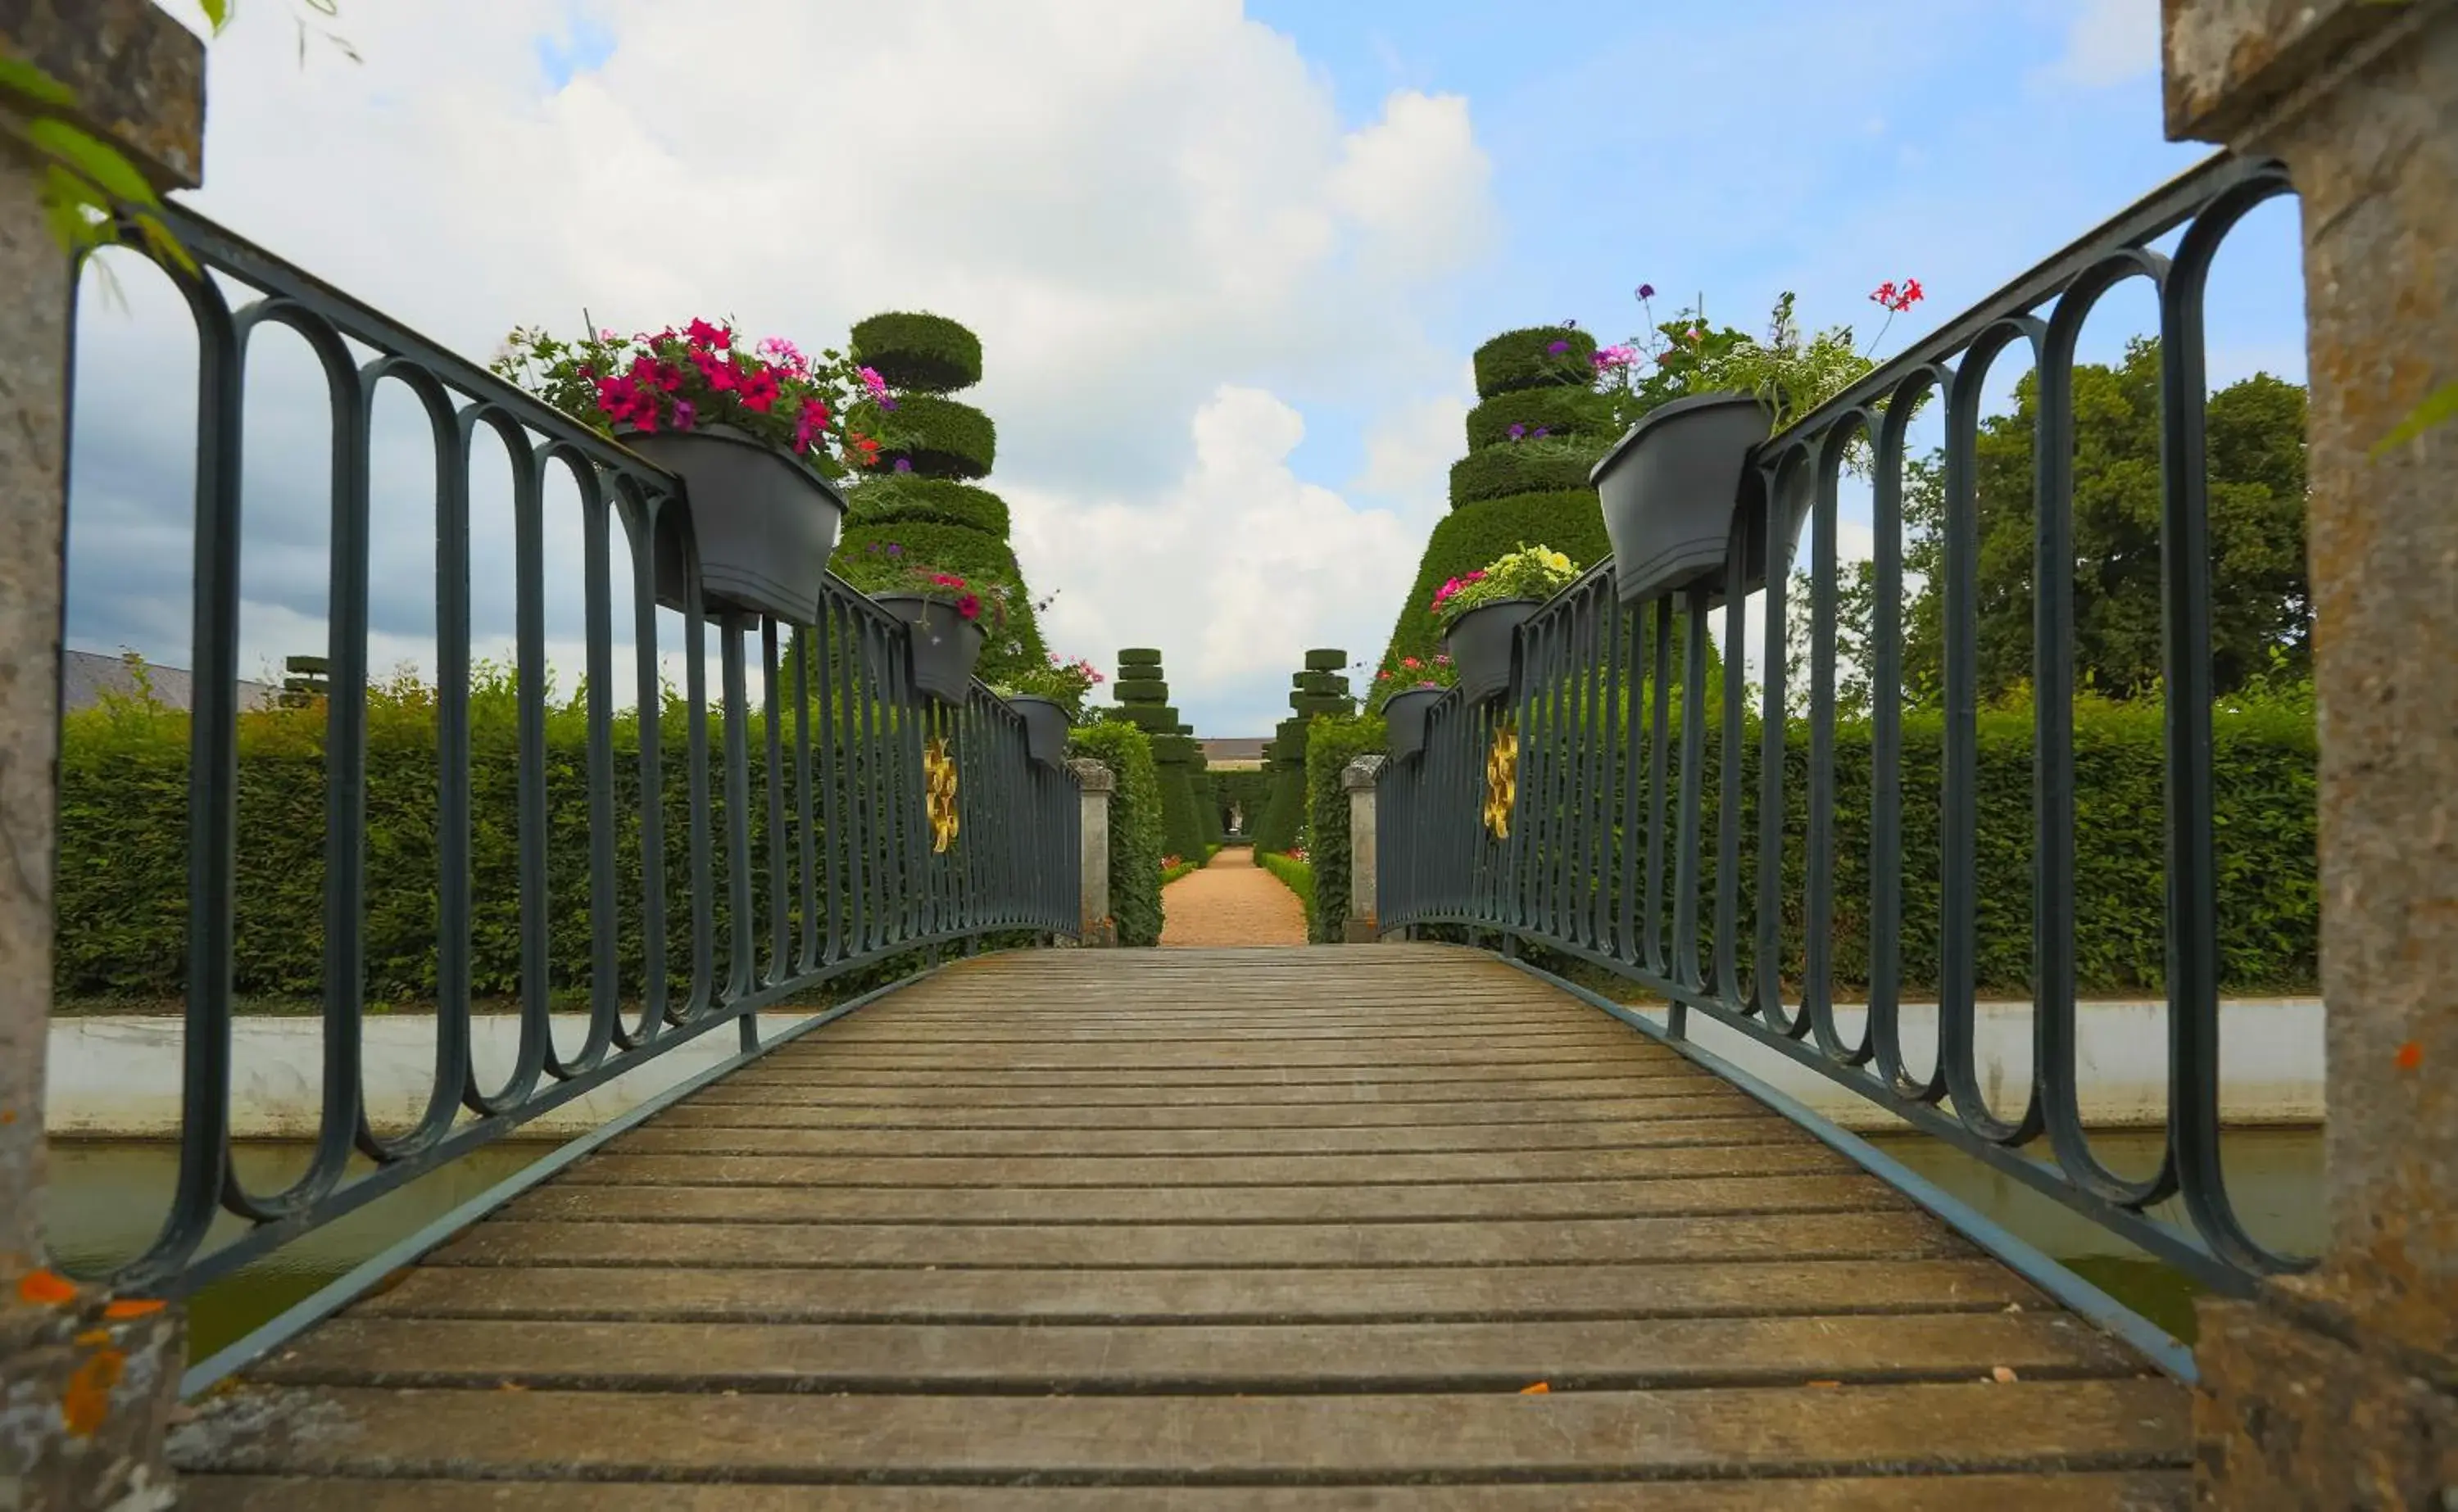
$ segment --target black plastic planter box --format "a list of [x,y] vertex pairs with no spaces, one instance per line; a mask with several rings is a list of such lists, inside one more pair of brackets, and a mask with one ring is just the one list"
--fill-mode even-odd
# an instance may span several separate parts
[[[680,479],[698,557],[702,601],[707,612],[746,611],[802,625],[815,621],[828,563],[846,507],[843,495],[794,457],[728,426],[707,425],[691,431],[622,432],[618,439],[639,456]],[[681,532],[660,528],[655,549],[656,600],[667,608],[686,609],[689,580]]]
[[1463,698],[1470,708],[1487,703],[1508,692],[1511,684],[1515,632],[1540,606],[1535,599],[1510,599],[1483,605],[1457,615],[1446,632],[1446,650],[1451,658]]
[[952,602],[920,595],[874,595],[874,602],[906,625],[913,684],[918,692],[950,705],[963,703],[988,635],[980,623],[962,617]]

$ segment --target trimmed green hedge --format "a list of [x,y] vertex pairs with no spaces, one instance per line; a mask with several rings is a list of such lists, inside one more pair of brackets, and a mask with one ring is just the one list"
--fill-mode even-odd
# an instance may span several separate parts
[[[2317,745],[2310,705],[2289,702],[2218,710],[2214,716],[2214,778],[2222,989],[2238,995],[2313,991],[2318,981]],[[2157,994],[2166,978],[2163,712],[2156,702],[2075,704],[2075,963],[2078,989],[2089,994]],[[2033,854],[2032,713],[2025,706],[1983,709],[1978,718],[1976,984],[1990,995],[2021,995],[2031,988]],[[1901,977],[1906,994],[1934,993],[1939,976],[1942,716],[1914,709],[1903,716],[1900,788],[1903,820]],[[1870,727],[1864,721],[1840,721],[1835,739],[1832,970],[1838,992],[1859,992],[1869,965]],[[1789,988],[1798,985],[1803,956],[1808,731],[1798,721],[1787,732],[1781,972]],[[1755,718],[1748,719],[1742,752],[1739,956],[1747,964],[1756,955],[1759,741]],[[1699,886],[1702,945],[1714,912],[1721,747],[1719,719],[1706,735]],[[1607,781],[1608,811],[1619,809],[1618,783]]]
[[1120,704],[1165,704],[1168,696],[1167,682],[1156,678],[1128,677],[1122,676],[1113,686],[1114,696]]
[[856,406],[847,424],[871,434],[892,434],[908,439],[904,446],[880,451],[880,470],[893,476],[892,466],[900,460],[909,463],[912,472],[927,478],[968,480],[980,478],[993,469],[996,447],[995,425],[985,412],[960,401],[923,392],[901,397],[893,416],[884,415],[868,403]]
[[1305,673],[1335,673],[1344,671],[1348,663],[1347,652],[1342,649],[1319,648],[1305,651],[1302,663]]
[[1002,499],[986,489],[952,480],[906,474],[871,475],[846,491],[850,523],[887,524],[914,523],[955,525],[1006,539],[1010,528],[1010,510]]
[[1164,889],[1170,884],[1202,868],[1209,857],[1182,860],[1177,865],[1166,868],[1162,877],[1162,885]]
[[1531,431],[1541,426],[1548,430],[1551,438],[1603,441],[1611,427],[1611,413],[1600,397],[1589,388],[1556,384],[1502,393],[1484,400],[1469,410],[1464,423],[1469,450],[1514,445],[1508,431],[1515,424]]
[[[1504,332],[1477,347],[1472,360],[1476,388],[1481,398],[1559,383],[1556,375],[1566,363],[1577,370],[1586,370],[1596,344],[1590,333],[1562,326],[1542,326]],[[1567,342],[1569,350],[1556,356],[1547,349],[1555,341]]]
[[[62,721],[54,986],[62,998],[177,999],[186,987],[188,715],[127,699],[70,714]],[[321,998],[323,990],[325,809],[324,711],[318,706],[247,713],[239,719],[233,989],[243,998]],[[436,993],[439,872],[438,767],[433,694],[404,682],[370,691],[365,780],[366,886],[364,981],[370,1004],[432,1003]],[[517,700],[509,674],[484,668],[474,679],[470,704],[470,987],[480,999],[501,999],[521,989],[521,894],[519,880]],[[586,992],[594,981],[587,705],[574,697],[551,703],[544,721],[549,989],[558,997]],[[613,720],[617,992],[635,998],[645,979],[637,714],[622,711]],[[692,904],[686,715],[674,701],[660,715],[667,955],[662,967],[671,991],[689,990]],[[768,845],[764,717],[755,711],[749,722],[751,861],[764,948]],[[724,783],[710,782],[715,957],[725,960],[732,930]]]
[[1539,493],[1584,493],[1594,497],[1587,479],[1601,451],[1594,455],[1564,455],[1507,445],[1474,452],[1452,464],[1449,473],[1449,498],[1453,507],[1491,499]]
[[1270,795],[1270,771],[1266,769],[1212,770],[1205,775],[1216,812],[1236,804],[1245,826],[1242,838],[1250,836],[1260,821]]
[[1317,890],[1313,871],[1307,862],[1282,853],[1263,850],[1258,847],[1257,855],[1264,868],[1297,895],[1310,921],[1314,914],[1314,901]]
[[1544,545],[1562,551],[1584,568],[1603,559],[1610,551],[1596,497],[1591,489],[1571,492],[1532,494],[1474,503],[1456,507],[1434,527],[1427,545],[1417,578],[1401,609],[1385,656],[1386,664],[1406,655],[1429,658],[1441,650],[1441,632],[1428,608],[1435,591],[1450,577],[1482,568],[1521,544]]
[[1162,661],[1162,652],[1156,648],[1125,648],[1118,652],[1117,659],[1122,669],[1129,666],[1146,666],[1158,667]]
[[976,674],[987,682],[998,682],[1016,673],[1047,666],[1047,652],[1029,601],[1021,569],[1004,539],[969,527],[945,524],[864,522],[846,525],[835,555],[840,562],[864,550],[871,543],[899,544],[925,563],[966,576],[1013,584],[1004,635],[992,635],[983,653]]
[[1314,720],[1308,735],[1305,780],[1309,812],[1307,850],[1315,885],[1308,899],[1309,940],[1316,943],[1342,942],[1348,915],[1351,854],[1349,825],[1350,797],[1343,785],[1343,773],[1355,757],[1386,750],[1385,725],[1380,716],[1353,715]]
[[983,370],[982,350],[977,335],[952,320],[924,312],[886,312],[860,321],[851,329],[851,347],[858,361],[871,366],[894,388],[917,394],[942,394],[969,387],[980,382]]
[[1070,737],[1071,754],[1102,761],[1116,776],[1117,785],[1110,806],[1110,884],[1112,914],[1121,945],[1156,946],[1164,922],[1160,895],[1163,847],[1160,785],[1147,737],[1132,726],[1114,721],[1074,727]]

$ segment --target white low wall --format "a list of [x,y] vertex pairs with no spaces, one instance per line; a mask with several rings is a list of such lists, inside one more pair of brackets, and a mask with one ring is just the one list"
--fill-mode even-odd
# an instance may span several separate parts
[[[54,1020],[49,1035],[47,1127],[53,1134],[87,1137],[173,1137],[179,1128],[183,1023],[176,1017],[95,1016]],[[235,1136],[249,1139],[313,1138],[322,1113],[322,1024],[308,1017],[240,1017],[233,1024],[233,1116]],[[380,1132],[412,1128],[426,1105],[432,1083],[436,1019],[431,1015],[375,1015],[363,1021],[364,1085],[370,1119]],[[728,1024],[663,1053],[651,1063],[538,1117],[521,1129],[524,1136],[567,1137],[591,1129],[739,1052],[739,1028]],[[518,1053],[518,1016],[489,1014],[471,1020],[472,1049],[484,1089],[501,1085]],[[566,1054],[575,1052],[586,1036],[586,1016],[555,1015],[555,1043]],[[762,1014],[762,1036],[771,1036],[807,1014]]]
[[[179,1128],[182,1024],[174,1017],[86,1017],[55,1021],[50,1033],[48,1127],[55,1134],[90,1137],[171,1137]],[[2323,1114],[2323,1006],[2317,999],[2229,1003],[2222,1007],[2223,1107],[2231,1125],[2317,1124]],[[240,1018],[234,1023],[234,1129],[247,1139],[312,1138],[320,1116],[322,1025],[308,1018]],[[2159,1124],[2167,1105],[2165,1009],[2156,1004],[2097,1003],[2080,1008],[2082,1106],[2087,1123],[2102,1129]],[[381,1131],[408,1129],[425,1106],[431,1081],[435,1020],[425,1015],[383,1015],[364,1021],[364,1084],[371,1118]],[[535,1119],[524,1132],[562,1138],[590,1129],[738,1052],[739,1032],[726,1025],[663,1054],[656,1062]],[[1689,1017],[1696,1041],[1853,1129],[1900,1129],[1900,1123],[1835,1084],[1696,1012]],[[1982,1005],[1976,1027],[1985,1086],[1997,1111],[2011,1113],[2030,1076],[2031,1025],[2028,1004]],[[487,1014],[472,1020],[473,1048],[485,1086],[498,1085],[517,1052],[518,1018]],[[1905,1009],[1906,1047],[1916,1074],[1934,1055],[1934,1009],[1912,1005]],[[586,1019],[557,1015],[556,1042],[569,1052],[581,1044]],[[1862,1010],[1844,1006],[1837,1015],[1847,1039],[1858,1036]],[[773,1035],[803,1015],[763,1014],[762,1034]]]
[[[2319,999],[2237,1000],[2220,1005],[2222,1118],[2231,1126],[2312,1125],[2324,1116],[2323,1005]],[[2167,1012],[2164,1004],[2108,1002],[2077,1005],[2077,1083],[2083,1120],[2093,1128],[2157,1127],[2164,1122],[2168,1100]],[[1687,1019],[1694,1041],[1850,1129],[1901,1129],[1903,1123],[1824,1076],[1696,1010]],[[1975,1016],[1975,1043],[1984,1093],[1992,1111],[2009,1119],[2020,1112],[2032,1064],[2033,1011],[2028,1003],[1980,1004]],[[1906,1070],[1924,1077],[1935,1063],[1935,1005],[1906,1005],[1901,1012]],[[1852,1004],[1837,1006],[1838,1030],[1847,1045],[1858,1042],[1866,1010]]]

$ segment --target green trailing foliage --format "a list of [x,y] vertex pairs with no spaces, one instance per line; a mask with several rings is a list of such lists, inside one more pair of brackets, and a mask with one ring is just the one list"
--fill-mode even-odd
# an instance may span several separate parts
[[1161,887],[1163,845],[1161,787],[1147,737],[1129,724],[1107,721],[1076,727],[1070,735],[1070,754],[1101,761],[1117,778],[1110,811],[1110,878],[1112,915],[1121,945],[1156,946],[1163,924]]
[[[1563,370],[1586,368],[1596,344],[1593,337],[1584,332],[1553,325],[1508,331],[1490,339],[1476,349],[1472,362],[1477,391],[1484,400],[1509,392],[1559,384]],[[1550,349],[1558,342],[1565,348],[1557,354]]]
[[886,312],[867,318],[851,327],[851,344],[857,360],[874,368],[890,386],[916,394],[946,394],[979,383],[983,370],[982,349],[977,335],[954,321],[925,312]]
[[960,401],[931,394],[914,394],[901,398],[892,416],[881,413],[877,404],[868,401],[854,406],[847,418],[848,426],[867,434],[891,436],[897,445],[881,448],[877,466],[892,475],[899,461],[908,465],[913,475],[967,481],[986,476],[994,467],[996,445],[995,426],[987,413]]
[[1588,440],[1600,448],[1614,437],[1611,409],[1603,397],[1587,388],[1559,384],[1513,391],[1486,398],[1469,411],[1465,425],[1469,450],[1549,440]]
[[846,489],[850,524],[936,524],[962,527],[1005,539],[1010,527],[1010,512],[1002,498],[985,489],[949,479],[892,474],[885,476],[868,475],[856,487]]
[[1356,757],[1386,750],[1385,721],[1375,715],[1350,715],[1314,720],[1308,734],[1305,779],[1308,809],[1307,858],[1315,884],[1308,898],[1309,941],[1316,943],[1340,942],[1344,938],[1348,915],[1351,865],[1349,821],[1350,797],[1343,784],[1343,773]]

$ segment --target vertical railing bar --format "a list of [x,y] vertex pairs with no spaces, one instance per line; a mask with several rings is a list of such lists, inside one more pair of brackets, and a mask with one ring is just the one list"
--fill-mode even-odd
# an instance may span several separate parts
[[760,616],[764,727],[766,850],[768,862],[770,955],[763,985],[780,984],[791,974],[793,954],[787,868],[788,848],[784,800],[785,784],[783,717],[781,698],[779,621],[772,615]]

